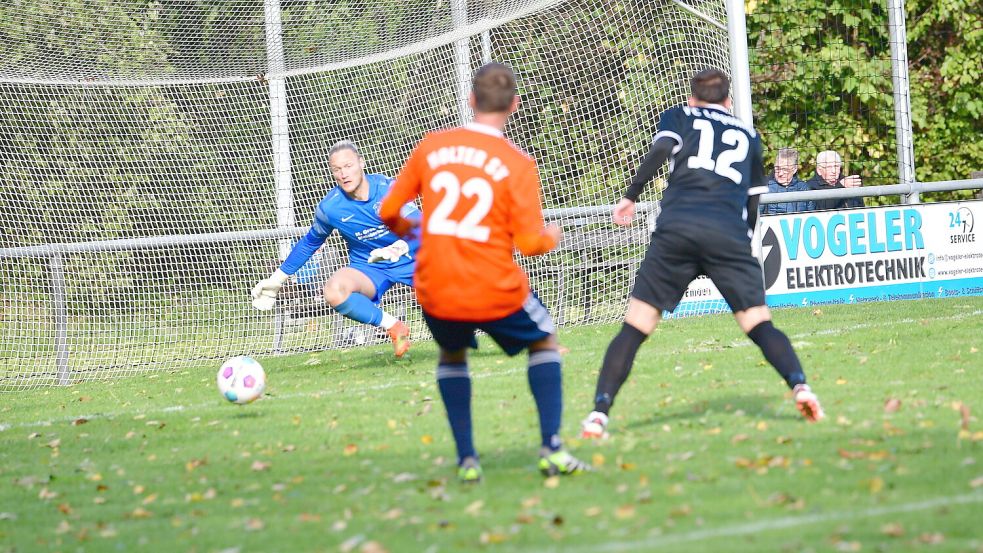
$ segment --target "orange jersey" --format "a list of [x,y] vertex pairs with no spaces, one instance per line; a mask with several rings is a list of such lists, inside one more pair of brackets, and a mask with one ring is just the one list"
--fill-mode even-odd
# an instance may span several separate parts
[[380,207],[381,219],[397,232],[406,232],[409,223],[399,215],[400,207],[421,195],[423,212],[420,247],[417,253],[414,284],[419,303],[428,314],[445,320],[486,321],[502,318],[520,309],[530,293],[527,276],[514,261],[513,252],[515,245],[526,255],[544,254],[556,245],[554,240],[543,233],[544,223],[541,204],[539,174],[534,160],[491,126],[472,123],[467,126],[428,134],[415,148]]

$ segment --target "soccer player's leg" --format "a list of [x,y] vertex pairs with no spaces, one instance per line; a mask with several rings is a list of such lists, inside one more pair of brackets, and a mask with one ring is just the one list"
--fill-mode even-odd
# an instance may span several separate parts
[[478,325],[509,355],[513,356],[524,350],[528,350],[528,383],[537,407],[539,417],[541,442],[539,456],[539,468],[544,475],[573,474],[589,471],[590,467],[565,450],[559,434],[563,411],[562,388],[562,364],[555,332],[555,327],[547,310],[535,293],[530,293],[522,309],[504,318]]
[[655,234],[636,276],[635,286],[632,291],[624,324],[607,349],[597,383],[594,409],[582,422],[581,437],[590,439],[606,437],[609,412],[619,391],[631,372],[635,357],[641,345],[659,324],[663,311],[672,309],[678,304],[687,286],[697,275],[697,262],[689,253],[692,248],[685,236],[673,233],[663,232]]
[[393,316],[379,308],[378,303],[382,295],[393,285],[393,281],[385,272],[373,267],[361,266],[353,266],[340,269],[331,276],[325,286],[324,292],[326,301],[347,318],[382,328],[388,332],[393,341],[396,358],[404,355],[410,346],[408,327]]
[[458,478],[465,483],[478,483],[481,479],[482,473],[473,441],[471,402],[472,389],[467,360],[467,349],[477,347],[472,324],[453,321],[448,321],[429,316],[424,312],[425,321],[440,349],[439,359],[436,374],[437,384],[456,446],[458,458]]
[[642,344],[654,330],[661,320],[661,310],[639,299],[630,297],[627,312],[619,333],[613,338],[606,351],[596,385],[594,410],[582,422],[581,437],[587,439],[602,439],[607,437],[608,414],[620,389],[630,374],[637,352]]
[[714,240],[720,247],[709,252],[704,266],[707,273],[731,308],[739,326],[760,349],[766,360],[773,366],[793,392],[793,398],[798,409],[809,422],[816,422],[823,418],[824,414],[817,396],[810,389],[800,362],[787,336],[772,325],[770,309],[766,306],[760,264],[750,253],[750,247],[742,241],[727,245],[718,240]]

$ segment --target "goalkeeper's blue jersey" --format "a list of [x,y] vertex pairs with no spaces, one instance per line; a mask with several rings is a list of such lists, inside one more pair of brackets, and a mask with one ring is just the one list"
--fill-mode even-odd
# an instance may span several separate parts
[[[378,208],[394,180],[382,174],[367,174],[366,178],[369,188],[368,199],[364,201],[352,199],[338,186],[332,189],[318,205],[309,232],[297,243],[280,268],[284,273],[291,275],[298,271],[323,244],[333,230],[337,230],[347,244],[351,266],[368,264],[368,259],[372,250],[388,246],[400,239],[389,230],[379,217]],[[380,269],[401,267],[414,263],[419,245],[419,239],[406,239],[410,252],[394,262],[384,260],[372,264]],[[417,207],[411,201],[402,208],[402,215],[408,219],[419,219],[421,215]]]

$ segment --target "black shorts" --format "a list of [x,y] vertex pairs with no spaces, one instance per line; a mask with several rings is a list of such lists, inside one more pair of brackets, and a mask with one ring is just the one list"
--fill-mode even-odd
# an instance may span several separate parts
[[764,286],[761,266],[751,252],[750,241],[745,233],[710,227],[675,227],[671,228],[657,228],[637,273],[631,296],[664,311],[671,311],[676,308],[686,289],[693,279],[702,274],[710,278],[734,312],[765,304]]

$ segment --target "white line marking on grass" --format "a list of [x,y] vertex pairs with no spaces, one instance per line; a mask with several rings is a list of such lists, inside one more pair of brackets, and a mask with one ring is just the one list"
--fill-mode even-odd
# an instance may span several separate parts
[[[818,336],[832,336],[850,333],[859,330],[874,328],[913,324],[922,321],[933,321],[960,320],[976,316],[983,315],[983,310],[976,310],[971,312],[956,314],[950,316],[918,319],[905,318],[888,322],[870,323],[862,323],[844,327],[825,329],[812,332],[808,332],[789,335],[789,339],[800,339]],[[732,341],[725,346],[705,347],[698,347],[686,350],[699,353],[717,351],[724,347],[733,348],[754,346],[754,343],[748,340]]]
[[[0,424],[0,433],[13,429],[28,428],[40,426],[49,427],[55,424],[69,423],[79,418],[84,418],[88,420],[107,419],[142,414],[146,415],[184,411],[204,410],[224,407],[219,401],[193,405],[174,405],[145,411],[131,410],[89,415],[80,415],[59,419],[52,419],[27,423]],[[983,314],[983,309],[941,317],[914,319],[908,318],[885,322],[856,324],[848,327],[842,327],[792,335],[789,338],[804,338],[821,335],[830,336],[849,333],[867,328],[884,327],[913,324],[923,320],[932,321],[959,320]],[[383,384],[345,390],[329,389],[264,397],[262,401],[281,400],[303,397],[312,397],[345,393],[362,393],[387,389],[403,386],[416,386],[416,382],[388,382]],[[509,376],[525,370],[524,367],[497,372],[472,374],[475,379]],[[728,347],[748,347],[754,344],[748,340],[733,342]],[[678,352],[667,349],[660,349],[650,355],[676,355]],[[693,352],[709,352],[721,349],[720,346],[711,348],[694,348],[686,350]]]
[[563,551],[618,552],[623,551],[647,551],[653,549],[720,538],[744,536],[767,531],[794,528],[821,523],[863,519],[895,514],[915,512],[941,507],[983,502],[983,492],[963,495],[938,497],[928,500],[850,511],[841,511],[771,519],[742,524],[738,524],[697,530],[678,534],[660,535],[637,540],[599,544],[587,546],[563,546]]

